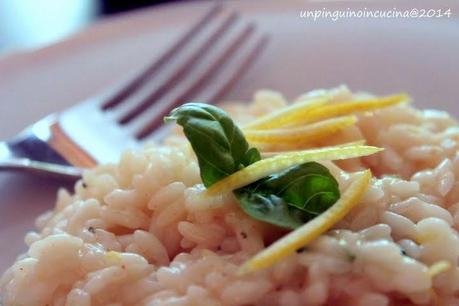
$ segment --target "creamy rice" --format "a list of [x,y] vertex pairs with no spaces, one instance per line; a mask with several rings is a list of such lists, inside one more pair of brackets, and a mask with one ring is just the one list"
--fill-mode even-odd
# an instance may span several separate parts
[[[0,283],[3,306],[47,306],[196,305],[357,305],[361,306],[416,305],[459,305],[459,270],[457,264],[459,253],[459,186],[458,125],[446,112],[418,110],[409,105],[400,105],[360,115],[357,126],[349,128],[317,145],[325,145],[365,138],[368,144],[383,147],[386,151],[364,158],[325,164],[338,180],[341,189],[345,189],[354,178],[353,171],[370,168],[375,176],[362,202],[331,230],[308,246],[268,269],[243,276],[235,275],[239,265],[286,232],[251,219],[241,211],[232,196],[212,198],[207,203],[198,196],[203,189],[200,185],[199,168],[186,140],[179,133],[166,139],[164,145],[151,145],[141,152],[127,151],[117,165],[105,165],[86,172],[82,181],[76,183],[74,192],[59,190],[55,209],[37,218],[37,231],[26,234],[25,241],[30,248],[4,273]],[[227,104],[226,108],[241,124],[287,104],[280,94],[268,91],[257,92],[252,104]],[[354,97],[344,86],[330,91],[334,104]],[[429,275],[429,266],[443,260],[452,264],[452,268],[437,275]],[[324,91],[315,91],[302,98],[321,95]]]

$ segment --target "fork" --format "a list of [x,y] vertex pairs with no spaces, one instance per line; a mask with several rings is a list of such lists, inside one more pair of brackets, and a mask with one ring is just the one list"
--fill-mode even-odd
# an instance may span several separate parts
[[126,148],[138,148],[147,140],[159,134],[158,130],[163,125],[162,118],[178,105],[190,99],[209,102],[219,100],[255,60],[263,50],[268,40],[266,35],[257,35],[254,23],[238,22],[240,18],[236,12],[225,14],[220,4],[213,6],[192,26],[161,55],[129,80],[104,93],[89,98],[63,112],[50,115],[38,121],[10,140],[0,142],[0,170],[18,170],[63,178],[76,179],[81,176],[83,168],[89,168],[101,163],[115,162]]

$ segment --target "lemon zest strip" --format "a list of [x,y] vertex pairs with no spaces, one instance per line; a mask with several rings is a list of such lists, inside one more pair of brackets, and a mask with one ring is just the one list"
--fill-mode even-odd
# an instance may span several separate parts
[[366,143],[366,139],[361,139],[353,141],[352,141],[339,144],[333,145],[336,147],[345,147],[352,146],[365,145]]
[[122,258],[120,253],[115,251],[110,251],[105,254],[105,258],[108,262],[113,263],[118,263],[120,262]]
[[268,247],[243,264],[239,270],[239,274],[244,274],[270,267],[285,257],[293,253],[298,249],[306,245],[321,235],[346,216],[349,211],[358,204],[368,188],[372,176],[370,170],[366,170],[357,177],[345,191],[337,202],[323,213],[314,219],[291,232]]
[[209,187],[204,194],[208,196],[214,196],[220,194],[225,194],[254,182],[271,174],[279,172],[293,166],[312,161],[337,160],[366,156],[376,153],[384,149],[372,146],[335,146],[331,147],[320,148],[281,154],[276,156],[261,160],[250,165],[228,176]]
[[303,116],[312,110],[325,104],[329,102],[330,97],[326,96],[324,97],[318,98],[310,100],[306,100],[301,102],[295,103],[289,106],[263,116],[249,123],[243,127],[243,130],[250,129],[259,129],[276,128],[281,127],[287,125],[291,122],[297,121]]
[[[265,152],[261,152],[261,156],[264,158],[266,158],[276,156],[282,154],[289,153],[300,152],[302,151],[297,150],[293,150],[291,151],[275,151]],[[360,139],[358,140],[334,145],[331,147],[338,147],[357,146],[364,145],[366,144],[366,140],[364,139]],[[327,146],[324,146],[320,148],[324,148]]]
[[357,117],[351,115],[328,119],[314,123],[299,127],[265,130],[248,130],[244,132],[244,134],[247,140],[260,143],[280,143],[278,142],[287,143],[305,143],[319,140],[325,137],[335,133],[343,129],[353,125],[357,122]]
[[445,260],[441,260],[431,265],[428,269],[428,273],[432,278],[441,273],[445,272],[451,268],[452,266],[450,262]]
[[373,110],[391,106],[404,102],[408,102],[410,98],[407,94],[402,93],[385,97],[360,100],[356,100],[334,104],[325,105],[314,109],[306,113],[301,117],[297,117],[298,120],[289,122],[290,124],[295,126],[320,120],[333,117],[347,115],[356,112],[360,112]]

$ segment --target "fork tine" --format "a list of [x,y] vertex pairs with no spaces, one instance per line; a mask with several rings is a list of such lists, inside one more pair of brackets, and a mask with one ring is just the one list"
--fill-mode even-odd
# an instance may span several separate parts
[[210,65],[203,70],[203,73],[197,77],[193,83],[188,86],[173,98],[166,101],[157,106],[161,107],[159,111],[155,115],[155,117],[151,120],[136,134],[136,138],[140,140],[151,134],[156,128],[162,124],[162,118],[170,112],[170,110],[177,106],[177,105],[191,97],[196,91],[202,87],[205,83],[218,69],[222,65],[231,58],[232,54],[236,52],[241,45],[248,39],[255,29],[255,25],[250,22],[238,35],[213,61]]
[[144,98],[132,109],[119,120],[119,123],[126,124],[139,115],[152,105],[173,87],[178,82],[184,77],[185,73],[193,67],[206,53],[205,51],[209,49],[212,45],[217,43],[237,20],[238,16],[236,13],[232,13],[207,37],[205,42],[200,45],[186,60],[186,62],[178,67],[167,79]]
[[153,74],[167,62],[185,45],[189,42],[191,38],[203,28],[222,8],[222,4],[217,4],[212,6],[210,10],[205,13],[204,16],[176,41],[172,46],[165,50],[160,57],[147,66],[148,67],[126,84],[114,90],[112,94],[102,103],[102,109],[107,110],[116,106],[137,89]]
[[268,42],[270,38],[266,35],[264,35],[258,39],[254,46],[252,46],[248,52],[240,61],[240,62],[231,67],[232,69],[226,73],[223,77],[223,81],[219,84],[212,86],[216,89],[209,94],[200,98],[199,100],[204,101],[219,101],[222,97],[225,92],[230,89],[241,75],[250,67],[250,63],[253,63],[257,57],[261,53]]

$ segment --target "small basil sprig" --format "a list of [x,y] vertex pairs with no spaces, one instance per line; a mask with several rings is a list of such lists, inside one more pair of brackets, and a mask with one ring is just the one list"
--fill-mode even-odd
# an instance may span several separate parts
[[190,142],[197,157],[200,169],[200,173],[204,186],[208,187],[227,176],[261,159],[259,151],[255,148],[250,148],[240,129],[234,123],[227,113],[217,107],[208,104],[200,103],[187,103],[173,110],[169,116],[165,117],[165,122],[176,120],[178,124],[182,126],[186,137]]
[[[336,202],[340,196],[337,182],[327,168],[316,162],[309,162],[285,170],[280,173],[274,174],[234,191],[241,207],[247,214],[256,219],[279,226],[292,229],[296,228],[323,212]],[[250,148],[243,134],[226,112],[212,105],[200,103],[188,103],[173,110],[170,115],[165,118],[166,123],[175,119],[183,128],[184,132],[192,147],[198,159],[202,181],[208,187],[229,175],[261,159],[259,151],[255,148]]]
[[294,229],[325,211],[339,199],[340,194],[337,181],[330,173],[328,169],[319,163],[313,162],[308,162],[285,170],[280,173],[274,174],[235,191],[235,195],[239,199],[241,208],[248,214],[257,219],[283,227]]

